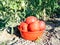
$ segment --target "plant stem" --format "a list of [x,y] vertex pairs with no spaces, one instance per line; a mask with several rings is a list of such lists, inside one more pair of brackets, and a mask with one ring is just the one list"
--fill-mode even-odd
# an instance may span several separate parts
[[14,32],[14,30],[12,26],[11,34],[15,33]]
[[46,19],[46,11],[44,7],[43,14],[44,22]]

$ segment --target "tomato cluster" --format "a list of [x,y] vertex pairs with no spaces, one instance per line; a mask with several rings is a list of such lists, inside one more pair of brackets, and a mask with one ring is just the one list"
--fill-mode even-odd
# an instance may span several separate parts
[[46,26],[44,21],[40,20],[39,21],[36,17],[32,16],[28,16],[30,17],[27,17],[25,21],[20,23],[21,24],[17,27],[21,30],[20,31],[26,32],[31,31],[29,32],[38,31],[45,30]]

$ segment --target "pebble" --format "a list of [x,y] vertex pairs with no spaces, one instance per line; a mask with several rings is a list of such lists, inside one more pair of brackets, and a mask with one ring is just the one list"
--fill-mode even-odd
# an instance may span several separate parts
[[50,40],[52,44],[53,45],[60,45],[60,42],[57,38],[51,37],[51,40]]
[[58,32],[55,34],[59,40],[60,38],[60,31],[56,31]]
[[56,31],[60,31],[60,27],[55,27],[54,31],[55,30]]
[[48,30],[52,29],[52,26],[48,25],[46,26],[46,30]]

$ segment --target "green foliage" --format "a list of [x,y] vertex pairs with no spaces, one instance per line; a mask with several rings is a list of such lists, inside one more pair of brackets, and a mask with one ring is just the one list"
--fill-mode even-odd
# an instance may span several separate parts
[[14,27],[18,25],[19,25],[20,22],[24,20],[27,16],[31,16],[31,15],[35,16],[40,19],[44,19],[43,18],[44,15],[49,16],[53,15],[55,13],[53,12],[57,10],[56,9],[60,6],[58,4],[58,0],[0,0],[0,28],[5,27]]
[[[22,7],[22,5],[21,4],[23,0],[21,1],[21,0],[0,0],[0,19],[1,21],[0,21],[0,24],[2,24],[2,25],[0,25],[0,27],[3,26],[3,25],[7,27],[10,26],[10,27],[13,27],[19,24],[22,19],[25,19],[25,10],[24,7]],[[22,9],[23,8],[23,9]]]
[[[40,19],[43,15],[44,17],[44,13],[46,13],[47,17],[48,16],[54,15],[53,14],[57,7],[58,9],[59,6],[57,1],[59,0],[29,0],[28,3],[29,1],[28,7],[31,11],[30,10],[30,15],[35,15],[39,18],[40,16]],[[45,12],[44,11],[45,9]],[[29,15],[29,14],[28,13],[28,15]]]

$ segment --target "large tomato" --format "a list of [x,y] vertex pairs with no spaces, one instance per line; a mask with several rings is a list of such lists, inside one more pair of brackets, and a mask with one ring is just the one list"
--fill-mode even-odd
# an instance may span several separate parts
[[46,25],[44,21],[39,21],[40,25],[40,30],[45,30],[46,29]]
[[38,20],[30,24],[29,25],[28,27],[29,31],[39,31],[40,29],[39,25],[40,27],[39,22]]
[[30,16],[26,18],[26,23],[29,24],[36,21],[37,19],[37,18],[33,16]]
[[28,28],[28,24],[24,22],[20,22],[22,23],[18,26],[20,30],[20,31],[27,32],[28,30],[27,26]]

